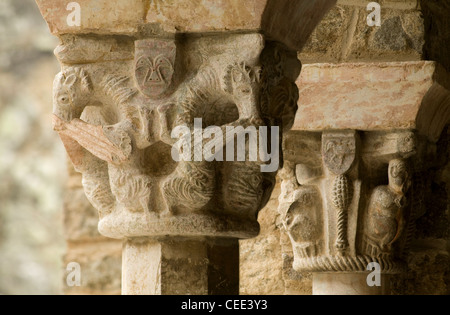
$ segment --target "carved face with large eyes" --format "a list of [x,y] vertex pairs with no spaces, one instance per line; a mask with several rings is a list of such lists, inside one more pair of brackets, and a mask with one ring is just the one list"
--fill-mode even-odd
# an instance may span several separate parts
[[136,82],[141,92],[148,97],[157,97],[165,93],[172,83],[174,71],[175,53],[175,43],[153,40],[138,41],[136,45],[135,68],[135,76]]

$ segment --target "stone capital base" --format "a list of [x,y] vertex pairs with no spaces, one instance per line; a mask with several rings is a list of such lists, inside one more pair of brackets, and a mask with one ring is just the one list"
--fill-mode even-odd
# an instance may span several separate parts
[[381,274],[381,286],[374,286],[372,287],[367,284],[367,279],[368,273],[313,273],[313,295],[390,295],[390,275]]
[[154,218],[150,220],[145,216],[140,213],[119,212],[115,215],[111,214],[100,220],[99,225],[99,230],[102,235],[112,238],[118,239],[142,237],[147,237],[158,238],[164,236],[179,237],[177,236],[192,237],[205,237],[246,239],[256,237],[259,233],[260,228],[258,222],[254,220],[245,220],[229,216],[225,216],[201,214],[190,214],[166,217]]

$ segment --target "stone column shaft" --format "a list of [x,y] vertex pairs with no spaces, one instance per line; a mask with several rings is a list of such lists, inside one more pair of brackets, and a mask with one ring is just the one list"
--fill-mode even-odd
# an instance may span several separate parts
[[239,271],[236,267],[239,263],[239,248],[238,241],[234,239],[226,240],[219,240],[173,239],[165,241],[160,241],[149,239],[132,239],[124,242],[123,257],[122,289],[124,294],[137,295],[177,295],[181,294],[196,295],[204,295],[239,294]]

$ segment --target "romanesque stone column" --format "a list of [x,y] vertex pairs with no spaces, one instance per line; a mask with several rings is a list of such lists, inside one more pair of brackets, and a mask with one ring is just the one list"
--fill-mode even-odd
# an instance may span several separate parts
[[279,147],[282,134],[292,126],[297,107],[298,91],[295,82],[301,67],[296,51],[301,49],[312,30],[327,10],[334,4],[334,0],[291,0],[203,1],[181,0],[176,2],[155,0],[75,1],[36,0],[52,32],[60,37],[62,43],[55,51],[63,70],[56,76],[54,87],[54,129],[58,132],[77,171],[82,173],[85,193],[100,215],[99,231],[105,236],[124,240],[123,255],[123,294],[238,294],[238,240],[257,236],[259,229],[257,213],[267,202],[273,188],[278,167],[283,161]]
[[389,294],[389,278],[403,272],[408,253],[408,245],[413,235],[416,219],[424,214],[424,188],[427,184],[427,168],[431,167],[435,152],[435,143],[443,129],[450,119],[450,92],[449,76],[434,62],[407,62],[403,63],[323,65],[310,65],[304,68],[299,84],[300,88],[299,112],[292,131],[284,138],[285,166],[281,173],[282,183],[279,211],[293,247],[295,270],[313,272],[313,294],[362,294],[366,295]]

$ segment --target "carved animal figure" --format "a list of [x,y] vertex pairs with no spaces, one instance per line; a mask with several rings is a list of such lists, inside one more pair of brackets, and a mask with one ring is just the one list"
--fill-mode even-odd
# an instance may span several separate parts
[[87,73],[81,68],[73,67],[61,72],[56,76],[54,83],[53,106],[53,113],[60,118],[68,122],[76,118],[80,118],[83,111],[91,100],[93,89],[91,81]]
[[[207,64],[202,67],[195,77],[185,83],[177,92],[175,96],[175,101],[182,110],[177,113],[175,118],[172,117],[173,127],[183,125],[193,128],[194,118],[204,118],[205,113],[215,109],[211,107],[231,103],[236,104],[239,112],[239,119],[228,125],[241,125],[245,127],[249,125],[261,124],[257,108],[258,100],[258,68],[253,69],[242,63],[235,63],[225,68],[224,87],[219,84],[219,71]],[[176,172],[165,181],[163,188],[168,204],[172,207],[178,208],[186,206],[191,209],[200,209],[210,201],[216,188],[215,175],[215,164],[210,162],[198,162],[180,161]],[[235,212],[239,212],[243,208],[248,209],[259,206],[260,192],[263,179],[259,171],[254,172],[246,165],[236,165],[228,168],[224,181],[225,204]],[[221,126],[225,134],[226,126]],[[225,139],[225,144],[231,139]]]
[[293,244],[294,248],[301,257],[306,258],[316,254],[317,248],[316,242],[319,237],[322,230],[318,218],[320,218],[321,204],[321,199],[316,189],[311,186],[301,186],[295,191],[296,199],[289,208],[284,219],[284,225]]
[[[191,161],[180,161],[174,173],[169,176],[162,184],[163,192],[170,212],[182,212],[184,208],[193,211],[199,210],[205,206],[211,199],[214,193],[215,185],[215,174],[214,163],[203,161],[194,161],[194,149],[192,152]],[[209,94],[214,88],[210,81],[206,77],[209,75],[214,75],[213,71],[203,70],[197,76],[183,84],[177,91],[173,98],[176,104],[182,109],[173,115],[170,106],[165,106],[160,108],[160,118],[162,122],[161,139],[170,145],[174,145],[174,139],[169,138],[170,131],[177,126],[185,125],[192,129],[194,126],[194,118],[202,118],[205,111],[206,104],[210,104],[213,93]]]
[[70,129],[75,127],[68,124],[77,119],[80,118],[85,108],[92,102],[93,86],[88,74],[84,69],[76,67],[71,67],[60,73],[56,76],[54,83],[54,116],[54,127],[58,131],[72,161],[76,170],[82,173],[82,183],[87,197],[90,202],[99,212],[101,217],[111,212],[115,204],[115,198],[111,193],[111,189],[109,184],[108,169],[107,163],[90,153],[83,145],[82,139],[77,139],[70,136],[73,135]]
[[[87,196],[90,201],[102,214],[111,212],[116,204],[122,204],[132,211],[148,210],[150,194],[150,178],[143,173],[139,164],[141,158],[140,153],[133,149],[133,142],[132,137],[138,139],[138,143],[144,146],[149,140],[147,127],[140,112],[130,104],[130,100],[137,92],[127,86],[128,78],[118,76],[106,75],[104,79],[99,81],[99,89],[95,90],[86,71],[80,68],[70,68],[58,75],[55,81],[54,102],[55,128],[59,133],[76,168],[83,176],[83,185]],[[84,109],[91,104],[101,104],[99,100],[105,101],[109,99],[121,121],[114,125],[108,125],[102,117],[96,122],[102,125],[95,125],[79,119]],[[128,170],[128,178],[120,176],[124,169]],[[143,128],[134,128],[134,123]],[[135,117],[139,118],[137,122],[133,121]]]
[[[247,213],[249,217],[254,216],[263,203],[267,202],[268,198],[264,194],[265,190],[272,191],[271,188],[274,184],[268,174],[260,174],[260,162],[250,162],[237,162],[229,165],[225,168],[223,178],[224,183],[223,196],[225,205],[228,211],[241,214]],[[231,96],[231,100],[236,104],[239,112],[239,120],[237,124],[242,125],[244,128],[250,125],[258,127],[264,125],[259,111],[260,93],[261,87],[260,85],[261,67],[251,67],[243,63],[237,63],[232,65],[228,66],[224,79],[225,87],[225,91]],[[227,142],[232,139],[226,139]]]
[[224,80],[225,90],[231,97],[237,106],[239,111],[239,118],[242,120],[258,119],[260,115],[256,105],[259,101],[259,94],[260,86],[259,86],[261,71],[260,67],[249,67],[244,63],[241,63],[228,66]]
[[366,230],[365,234],[366,246],[366,254],[373,256],[378,256],[382,254],[392,254],[392,246],[398,240],[402,233],[404,228],[404,211],[407,201],[405,196],[410,184],[408,167],[404,160],[392,160],[389,165],[389,185],[375,188],[370,199],[366,222]]

